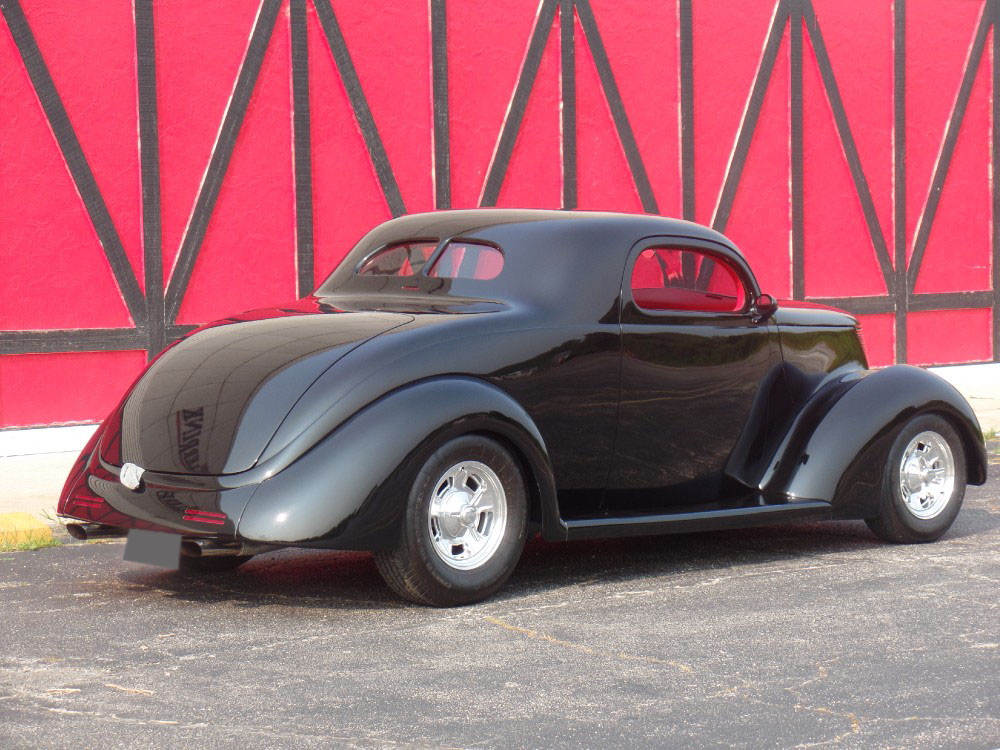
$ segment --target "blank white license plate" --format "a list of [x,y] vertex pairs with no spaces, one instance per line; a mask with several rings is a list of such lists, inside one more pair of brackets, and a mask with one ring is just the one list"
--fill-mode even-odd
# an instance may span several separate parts
[[182,537],[178,534],[165,533],[140,529],[131,529],[128,533],[124,554],[124,559],[128,561],[174,569],[179,567]]

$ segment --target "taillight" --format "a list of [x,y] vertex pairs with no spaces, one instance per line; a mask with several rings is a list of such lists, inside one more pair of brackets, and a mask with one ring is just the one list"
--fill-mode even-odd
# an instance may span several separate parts
[[204,511],[196,508],[189,508],[184,511],[183,520],[218,525],[223,525],[228,517],[225,513]]
[[80,488],[71,496],[71,503],[80,506],[90,508],[101,508],[105,503],[104,499],[91,493],[85,488]]

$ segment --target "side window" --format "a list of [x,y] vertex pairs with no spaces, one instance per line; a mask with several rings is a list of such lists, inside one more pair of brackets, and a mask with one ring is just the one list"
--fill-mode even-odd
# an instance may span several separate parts
[[737,312],[745,306],[746,294],[737,274],[728,264],[705,253],[690,249],[664,247],[644,249],[636,259],[631,275],[631,288],[634,301],[641,308],[649,310],[687,310],[717,312]]
[[367,259],[356,272],[360,275],[371,276],[412,276],[420,272],[426,262],[431,256],[437,246],[437,242],[431,241],[414,241],[416,242],[400,243],[383,248]]
[[491,246],[466,242],[454,242],[449,244],[430,270],[428,276],[461,279],[489,280],[497,277],[503,268],[504,257],[501,251]]

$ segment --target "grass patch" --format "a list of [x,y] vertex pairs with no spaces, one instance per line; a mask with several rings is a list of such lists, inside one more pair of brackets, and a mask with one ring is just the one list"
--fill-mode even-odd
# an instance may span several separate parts
[[988,442],[1000,440],[1000,432],[995,428],[991,428],[988,430],[984,430],[983,433],[984,440]]
[[21,551],[32,551],[44,548],[61,546],[63,542],[53,537],[40,536],[30,536],[26,539],[12,540],[5,538],[0,538],[0,552]]

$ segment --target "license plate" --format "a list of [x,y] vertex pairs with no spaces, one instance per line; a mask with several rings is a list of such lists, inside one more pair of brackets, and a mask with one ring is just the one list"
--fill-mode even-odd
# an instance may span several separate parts
[[138,529],[130,529],[128,534],[123,558],[127,561],[174,569],[179,568],[181,548],[182,535]]

